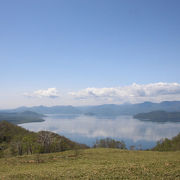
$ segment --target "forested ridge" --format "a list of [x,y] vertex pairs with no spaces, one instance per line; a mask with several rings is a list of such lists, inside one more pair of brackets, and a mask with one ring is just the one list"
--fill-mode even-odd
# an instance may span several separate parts
[[41,131],[36,133],[34,132],[29,131],[23,128],[5,121],[1,121],[3,122],[0,122],[0,154],[1,156],[18,155],[28,154],[41,153],[45,153],[58,152],[73,149],[77,149],[88,148],[88,146],[74,142],[65,137],[49,131]]

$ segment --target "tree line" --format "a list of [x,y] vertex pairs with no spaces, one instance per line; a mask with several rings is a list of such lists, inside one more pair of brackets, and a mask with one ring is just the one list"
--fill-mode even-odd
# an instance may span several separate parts
[[96,141],[93,147],[96,148],[115,148],[122,149],[126,149],[126,146],[124,142],[122,141],[118,141],[111,138],[106,138],[97,140]]

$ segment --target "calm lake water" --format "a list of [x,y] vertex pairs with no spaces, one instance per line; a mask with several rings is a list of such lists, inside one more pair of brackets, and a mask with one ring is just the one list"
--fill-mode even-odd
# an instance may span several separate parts
[[61,135],[63,135],[72,140],[77,142],[86,144],[92,146],[97,139],[101,138],[110,137],[118,140],[122,140],[126,143],[127,147],[134,144],[137,148],[141,148],[145,149],[154,147],[157,141],[163,138],[171,138],[177,135],[180,131],[180,123],[161,123],[145,122],[135,119],[131,116],[106,117],[100,117],[80,115],[62,115],[56,114],[54,115],[47,115],[44,122],[28,123],[19,125],[25,128],[34,131],[47,130],[52,131]]

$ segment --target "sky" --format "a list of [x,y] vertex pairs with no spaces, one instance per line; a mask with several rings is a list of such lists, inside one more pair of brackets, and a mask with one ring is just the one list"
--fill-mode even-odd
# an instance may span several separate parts
[[29,1],[19,0],[0,0],[0,109],[22,106],[31,106],[44,105],[48,106],[57,105],[85,105],[108,104],[137,103],[147,101],[159,102],[166,100],[180,100],[180,10],[180,0],[153,0],[149,1],[141,0],[75,0],[33,0]]

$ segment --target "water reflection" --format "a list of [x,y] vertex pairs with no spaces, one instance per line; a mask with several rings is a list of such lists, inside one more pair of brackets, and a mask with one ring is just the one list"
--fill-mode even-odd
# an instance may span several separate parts
[[48,130],[55,132],[59,134],[64,135],[73,140],[90,145],[95,142],[95,139],[105,137],[111,137],[117,139],[124,140],[128,146],[134,144],[136,145],[141,144],[143,148],[149,148],[155,145],[155,142],[165,137],[170,138],[176,135],[180,132],[180,123],[161,123],[145,122],[134,119],[130,116],[120,116],[115,118],[105,117],[99,117],[80,115],[82,116],[74,115],[49,115],[45,118],[45,122],[21,124],[23,127],[33,131]]

